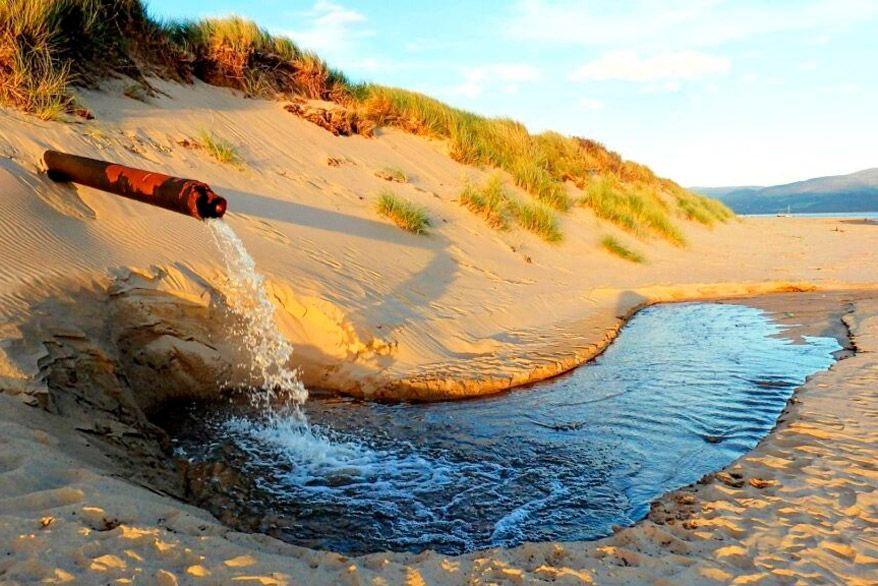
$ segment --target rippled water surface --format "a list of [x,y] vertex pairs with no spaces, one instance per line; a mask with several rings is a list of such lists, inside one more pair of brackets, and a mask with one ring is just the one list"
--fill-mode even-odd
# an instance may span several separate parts
[[627,525],[645,516],[650,502],[658,496],[724,466],[751,448],[770,430],[794,389],[808,376],[831,365],[840,346],[834,338],[808,338],[796,344],[760,310],[744,306],[702,303],[655,306],[636,315],[603,356],[567,375],[527,388],[484,399],[434,404],[377,404],[337,398],[312,398],[304,405],[311,427],[303,429],[301,419],[265,421],[241,414],[243,406],[195,407],[166,423],[182,454],[195,461],[217,458],[218,446],[230,443],[247,456],[243,471],[257,477],[267,512],[286,520],[283,538],[294,543],[346,552],[431,549],[451,553],[527,541],[592,539],[609,533],[613,525]]

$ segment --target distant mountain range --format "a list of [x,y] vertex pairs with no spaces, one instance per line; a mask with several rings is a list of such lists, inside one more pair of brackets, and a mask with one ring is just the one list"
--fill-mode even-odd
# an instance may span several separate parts
[[688,187],[691,191],[719,199],[739,214],[790,213],[874,212],[878,211],[878,168],[873,168],[845,175],[822,177],[776,186]]

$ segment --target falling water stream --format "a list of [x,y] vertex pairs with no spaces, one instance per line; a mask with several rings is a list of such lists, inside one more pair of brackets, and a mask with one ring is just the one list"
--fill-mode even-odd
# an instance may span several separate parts
[[[265,411],[270,410],[279,404],[294,407],[295,412],[301,414],[298,407],[308,399],[308,393],[295,370],[288,366],[293,349],[280,331],[275,319],[275,308],[268,296],[263,277],[256,271],[255,262],[231,227],[221,219],[207,220],[214,240],[222,255],[229,279],[226,292],[226,298],[230,308],[241,320],[240,330],[229,333],[240,340],[242,349],[250,355],[249,369],[252,379],[258,381],[259,391],[249,394],[253,406]],[[279,403],[282,398],[288,399]]]
[[251,258],[227,225],[210,223],[227,264],[230,282],[229,302],[243,320],[242,342],[252,350],[255,387],[249,403],[195,404],[164,419],[180,456],[202,463],[221,459],[233,447],[242,473],[257,480],[260,512],[280,521],[280,538],[296,544],[356,553],[390,549],[412,551],[432,549],[451,554],[494,546],[511,546],[527,541],[593,539],[643,517],[654,498],[725,466],[750,449],[769,432],[792,393],[811,374],[830,367],[840,346],[834,337],[791,337],[762,310],[742,305],[691,303],[656,306],[637,313],[602,357],[559,378],[492,398],[434,404],[380,404],[318,394],[311,399],[288,363],[291,349],[276,328],[273,308]]
[[249,363],[242,365],[250,371],[251,384],[241,411],[247,413],[247,418],[230,413],[224,422],[241,437],[253,437],[282,438],[291,452],[304,461],[318,463],[332,453],[344,453],[347,447],[332,444],[327,438],[313,430],[302,407],[308,398],[308,392],[302,383],[297,371],[289,365],[294,350],[280,331],[275,316],[275,307],[269,298],[263,276],[256,271],[255,262],[234,230],[224,220],[206,220],[212,236],[223,258],[227,273],[226,298],[229,309],[239,318],[239,326],[228,333],[239,341],[240,348],[250,359]]

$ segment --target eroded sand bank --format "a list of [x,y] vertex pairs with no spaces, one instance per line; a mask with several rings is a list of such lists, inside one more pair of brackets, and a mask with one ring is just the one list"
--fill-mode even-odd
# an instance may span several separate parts
[[[284,332],[297,348],[292,363],[302,368],[306,384],[369,396],[455,397],[493,391],[557,373],[585,360],[609,342],[625,316],[643,303],[796,290],[871,290],[878,285],[878,230],[874,225],[788,218],[751,218],[710,229],[682,222],[689,247],[635,240],[580,208],[562,219],[566,242],[549,246],[524,231],[494,232],[454,201],[467,177],[479,182],[488,174],[448,160],[440,145],[389,130],[374,140],[335,137],[283,111],[282,104],[242,99],[227,91],[203,86],[185,87],[158,83],[170,96],[145,105],[113,91],[83,95],[99,120],[86,124],[45,123],[0,110],[0,390],[0,582],[144,583],[396,583],[589,582],[608,583],[667,582],[872,583],[876,574],[876,401],[878,306],[867,295],[857,298],[847,319],[860,353],[809,381],[779,429],[731,471],[742,474],[667,496],[651,519],[597,543],[541,544],[461,556],[378,554],[356,559],[284,545],[268,537],[231,532],[205,513],[131,482],[160,482],[164,469],[132,471],[123,464],[133,448],[160,458],[147,416],[161,401],[177,395],[213,393],[219,380],[239,381],[245,374],[224,306],[224,274],[206,227],[194,220],[91,191],[51,184],[40,171],[42,150],[52,148],[203,179],[231,200],[227,221],[239,233],[268,281]],[[400,166],[413,178],[399,192],[429,210],[437,225],[429,238],[406,234],[374,215],[375,192],[387,185],[373,171],[386,165]],[[181,144],[208,128],[239,145],[246,167],[232,170]],[[600,250],[598,240],[608,232],[647,250],[648,264],[633,266]],[[90,380],[119,390],[96,399]]]

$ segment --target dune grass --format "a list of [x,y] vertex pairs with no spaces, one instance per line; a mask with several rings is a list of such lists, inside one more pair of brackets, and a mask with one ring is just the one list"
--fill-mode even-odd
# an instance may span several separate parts
[[[514,183],[551,208],[564,212],[571,207],[566,181],[587,192],[580,204],[593,208],[598,216],[614,223],[639,236],[654,235],[679,246],[685,245],[685,239],[672,218],[681,217],[709,225],[731,217],[725,207],[688,192],[669,180],[659,178],[646,166],[629,161],[595,141],[583,138],[566,137],[554,132],[531,135],[522,124],[505,118],[492,119],[454,108],[416,92],[375,85],[364,85],[356,88],[351,94],[362,115],[379,126],[393,125],[413,133],[448,140],[449,156],[462,163],[499,168],[509,173]],[[481,206],[469,193],[467,207]],[[671,209],[669,202],[675,203],[678,209]]]
[[145,75],[154,74],[181,79],[175,67],[180,63],[178,52],[170,43],[165,30],[148,16],[141,0],[4,0],[0,5],[0,103],[20,108],[43,118],[50,118],[61,112],[74,112],[78,107],[70,89],[74,85],[90,85],[111,75],[125,75],[140,82],[145,80]]
[[236,16],[221,18],[208,18],[197,21],[174,22],[163,25],[163,30],[175,48],[189,56],[193,75],[211,84],[239,89],[250,95],[268,97],[297,95],[312,98],[338,101],[347,95],[350,84],[344,74],[331,68],[314,53],[301,50],[291,39],[271,35],[253,22]]
[[622,188],[618,179],[611,177],[601,177],[591,181],[585,188],[585,195],[582,203],[592,209],[598,217],[605,219],[638,236],[651,235],[661,237],[678,246],[686,244],[683,235],[671,220],[668,211],[668,205],[654,188],[641,184]]
[[430,97],[412,91],[371,84],[355,87],[351,94],[351,98],[363,115],[379,126],[392,125],[418,135],[448,139],[449,156],[460,162],[473,165],[495,167],[509,172],[517,186],[521,187],[549,206],[562,211],[570,209],[570,201],[562,184],[546,170],[544,157],[537,143],[522,124],[508,119],[491,119],[451,107]]
[[509,203],[509,210],[515,222],[523,228],[534,233],[549,243],[560,243],[563,239],[563,235],[558,224],[558,219],[555,213],[544,205],[538,202],[524,202],[512,199]]
[[71,107],[73,99],[68,90],[70,75],[70,63],[56,63],[55,53],[59,44],[57,29],[57,14],[35,2],[26,2],[19,0],[9,0],[0,6],[0,103],[18,108],[31,113],[42,119],[58,119]]
[[29,54],[18,52],[8,55],[8,60],[0,73],[4,81],[0,86],[0,102],[10,105],[31,113],[43,120],[60,120],[66,112],[72,108],[73,98],[66,95],[67,79],[67,72],[65,68],[55,68],[47,51],[41,48],[34,48]]
[[243,168],[244,164],[234,145],[218,137],[207,131],[202,131],[200,135],[200,142],[205,151],[218,161],[238,168]]
[[459,203],[478,215],[482,216],[490,227],[501,230],[508,229],[512,221],[521,227],[534,233],[549,243],[556,243],[563,240],[563,235],[560,229],[557,214],[547,206],[537,201],[526,202],[518,200],[505,190],[500,175],[492,175],[480,188],[467,183],[458,198]]
[[608,235],[602,238],[600,242],[602,248],[615,255],[626,260],[636,263],[641,263],[645,262],[645,258],[640,254],[623,245],[619,240],[612,236]]
[[380,192],[377,204],[377,210],[379,214],[388,218],[399,227],[415,234],[427,234],[427,228],[431,225],[431,221],[425,209],[417,206],[388,190]]
[[697,221],[705,225],[711,226],[718,221],[723,222],[727,221],[735,216],[734,212],[718,200],[705,197],[701,195],[682,190],[674,194],[680,211],[686,219]]
[[459,203],[474,213],[483,217],[491,228],[505,230],[509,228],[509,212],[508,208],[509,196],[503,189],[500,177],[496,175],[490,178],[480,189],[467,182],[458,198]]
[[[503,170],[538,202],[560,213],[570,210],[569,183],[587,192],[580,204],[594,208],[596,214],[640,236],[650,234],[682,246],[684,241],[674,219],[686,219],[709,225],[734,217],[726,206],[688,192],[672,181],[657,177],[648,167],[628,160],[593,140],[550,132],[531,134],[523,124],[506,118],[489,118],[458,109],[416,92],[367,83],[354,84],[313,53],[300,49],[291,39],[272,35],[252,22],[239,17],[209,18],[196,21],[159,22],[149,16],[142,0],[4,0],[0,7],[0,105],[15,107],[50,120],[78,110],[72,89],[74,85],[90,86],[107,77],[125,75],[149,90],[148,77],[152,75],[186,82],[196,78],[215,85],[234,88],[252,96],[270,98],[299,96],[337,102],[367,122],[362,129],[392,125],[411,133],[445,140],[449,155],[460,163]],[[610,188],[593,187],[604,180]]]
[[161,23],[149,17],[142,0],[4,0],[0,7],[0,102],[45,117],[55,111],[70,111],[74,108],[73,85],[91,85],[104,78],[121,74],[147,85],[146,76],[153,75],[185,81],[196,77],[214,85],[239,89],[250,95],[265,97],[293,95],[340,101],[348,96],[350,83],[342,73],[331,68],[315,54],[301,50],[289,39],[272,36],[253,22],[237,17]]

